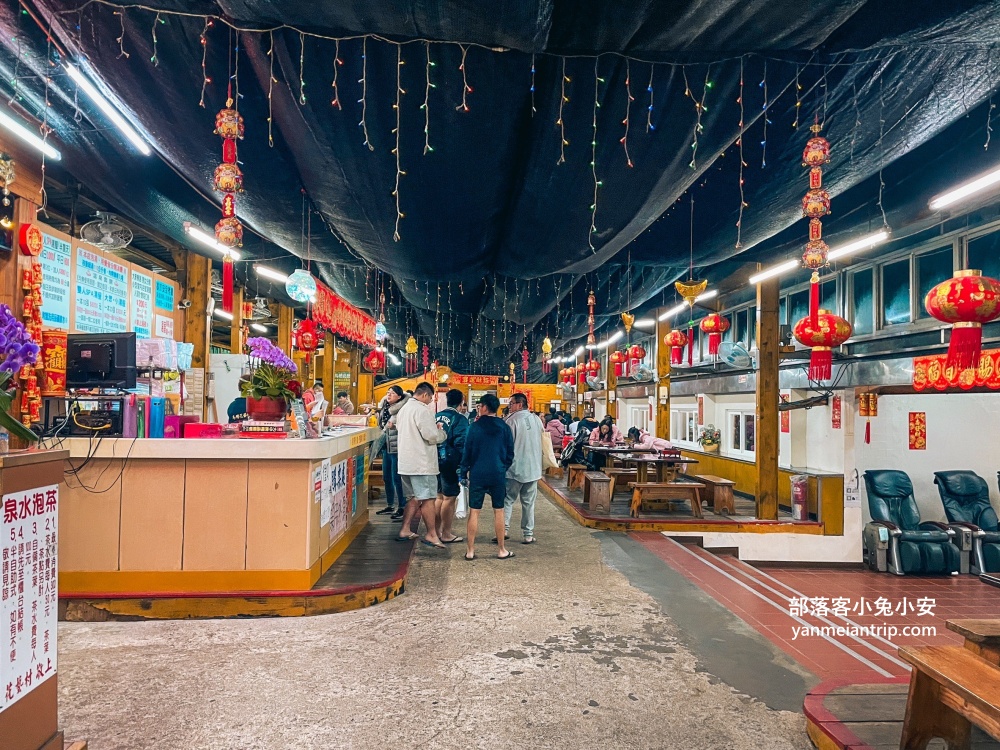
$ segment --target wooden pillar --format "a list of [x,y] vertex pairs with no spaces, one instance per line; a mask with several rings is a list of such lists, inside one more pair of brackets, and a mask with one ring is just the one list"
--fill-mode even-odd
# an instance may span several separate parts
[[[211,290],[211,262],[208,258],[186,250],[183,254],[183,279],[184,297],[191,301],[191,306],[185,311],[184,330],[184,340],[194,345],[192,360],[192,369],[207,369],[209,360],[209,340],[211,329],[211,323],[208,318],[208,306]],[[181,272],[181,264],[177,269]]]
[[670,319],[658,320],[662,310],[658,310],[653,314],[657,315],[655,348],[656,354],[656,371],[658,376],[656,391],[656,411],[655,432],[656,436],[665,439],[670,439],[670,402],[669,398],[671,367],[671,349],[664,342],[666,337],[672,330],[672,323]]
[[244,293],[242,288],[234,288],[233,299],[233,320],[231,321],[230,342],[230,350],[232,354],[239,354],[243,352],[243,327],[242,310]]
[[323,363],[321,375],[321,379],[324,384],[324,391],[328,401],[331,405],[331,412],[336,400],[332,396],[335,395],[334,387],[336,363],[336,341],[333,334],[327,333],[324,340],[323,357]]
[[[361,362],[362,356],[360,348],[351,345],[350,350],[350,361],[351,383],[348,390],[350,399],[356,406],[359,402],[358,400],[359,390],[358,386],[362,372]],[[332,381],[329,388],[333,387]]]
[[614,367],[610,360],[611,354],[617,349],[609,346],[605,351],[605,360],[604,365],[606,374],[607,402],[607,414],[617,420],[618,410],[617,395],[613,403],[611,399],[611,394],[616,392],[617,386],[617,378]]
[[779,401],[779,279],[772,278],[757,285],[757,307],[758,321],[757,340],[759,363],[756,388],[755,457],[757,475],[756,494],[757,518],[763,520],[776,520],[778,511],[778,465],[779,419],[777,408]]
[[291,356],[292,348],[292,332],[294,321],[294,312],[293,308],[279,303],[278,310],[278,327],[277,346],[287,355]]

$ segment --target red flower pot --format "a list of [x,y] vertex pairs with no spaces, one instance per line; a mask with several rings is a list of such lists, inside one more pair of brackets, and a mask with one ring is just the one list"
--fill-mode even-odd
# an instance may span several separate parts
[[287,406],[285,398],[268,397],[266,396],[259,399],[251,397],[247,397],[247,412],[251,419],[255,421],[284,421],[287,411]]

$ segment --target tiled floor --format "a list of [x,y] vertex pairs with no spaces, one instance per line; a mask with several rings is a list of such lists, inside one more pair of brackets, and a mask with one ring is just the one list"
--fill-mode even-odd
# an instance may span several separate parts
[[[683,544],[660,533],[636,533],[632,536],[758,631],[820,679],[863,683],[905,678],[910,668],[896,656],[897,646],[909,644],[961,644],[961,638],[944,626],[948,618],[1000,618],[1000,588],[985,585],[973,576],[923,577],[901,577],[858,570],[783,568],[756,568],[727,555],[714,555],[692,544]],[[802,626],[851,629],[857,626],[895,628],[895,632],[859,633],[840,633],[830,630],[821,635],[796,636]],[[828,610],[838,597],[842,606],[836,613],[815,612],[815,605],[825,600]],[[904,634],[903,629],[916,626],[931,628],[934,633]],[[803,598],[811,600],[803,612],[799,604]],[[918,614],[922,602],[927,615]],[[892,611],[878,610],[888,604]]]

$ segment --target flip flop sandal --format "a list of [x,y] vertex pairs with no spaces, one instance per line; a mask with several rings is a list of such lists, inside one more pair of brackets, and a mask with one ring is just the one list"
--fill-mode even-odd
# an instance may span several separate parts
[[[499,538],[495,537],[491,539],[491,543],[496,544],[498,543],[498,539]],[[504,536],[505,541],[510,539],[510,535],[508,534]]]
[[454,538],[449,540],[441,540],[445,544],[453,544],[463,542],[465,538],[458,536]]
[[429,541],[425,539],[421,539],[421,543],[428,546],[439,549],[446,549],[447,547],[443,544],[438,543],[438,544]]
[[537,540],[533,537],[529,537],[522,541],[522,544],[534,544]]
[[472,561],[476,559],[475,555],[471,556],[473,557],[464,556],[464,559],[467,561]]
[[391,514],[395,512],[394,508],[391,507],[376,511],[375,515],[387,515]]
[[497,559],[502,560],[507,560],[511,558],[515,557],[515,553],[511,552],[513,551],[508,551],[508,555],[501,557],[498,556]]
[[412,541],[417,538],[416,534],[410,536],[404,537],[400,537],[398,536],[394,537],[395,541],[400,542],[407,542]]

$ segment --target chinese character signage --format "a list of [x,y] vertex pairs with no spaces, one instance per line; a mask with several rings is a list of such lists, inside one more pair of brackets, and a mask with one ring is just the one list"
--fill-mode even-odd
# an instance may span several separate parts
[[326,459],[322,462],[321,469],[321,499],[320,526],[331,524],[332,510],[331,475],[332,468],[330,459]]
[[343,300],[322,284],[317,282],[317,300],[313,308],[313,319],[320,325],[338,336],[369,347],[374,347],[376,343],[374,334],[375,320]]
[[842,429],[842,397],[836,394],[832,399],[831,415],[832,429]]
[[171,284],[157,280],[155,286],[155,302],[156,308],[172,312],[174,308],[174,288]]
[[926,412],[909,412],[909,450],[925,450],[927,434],[926,431]]
[[499,382],[499,376],[477,375],[467,375],[453,374],[452,381],[453,385],[488,386],[497,386]]
[[121,332],[128,330],[128,270],[124,265],[93,251],[78,246],[76,269],[76,304],[75,329],[85,333]]
[[70,243],[42,232],[42,248],[39,259],[43,271],[42,292],[43,303],[42,314],[42,326],[68,330],[70,325],[71,259],[71,247]]
[[131,274],[131,292],[130,299],[131,303],[130,316],[132,330],[136,332],[137,338],[152,338],[152,317],[153,281],[152,276],[133,270]]
[[347,528],[349,502],[348,498],[349,492],[348,472],[347,465],[349,460],[343,460],[332,466],[331,481],[332,512],[331,527],[331,540],[343,533]]
[[0,646],[3,652],[0,662],[0,711],[4,710],[56,673],[57,599],[57,546],[58,484],[4,495],[0,544],[2,575],[0,582]]
[[1000,391],[1000,350],[982,351],[978,368],[965,370],[947,366],[947,355],[916,357],[913,361],[913,385],[916,392],[932,388],[941,391],[956,387],[967,390],[977,387],[984,387]]

